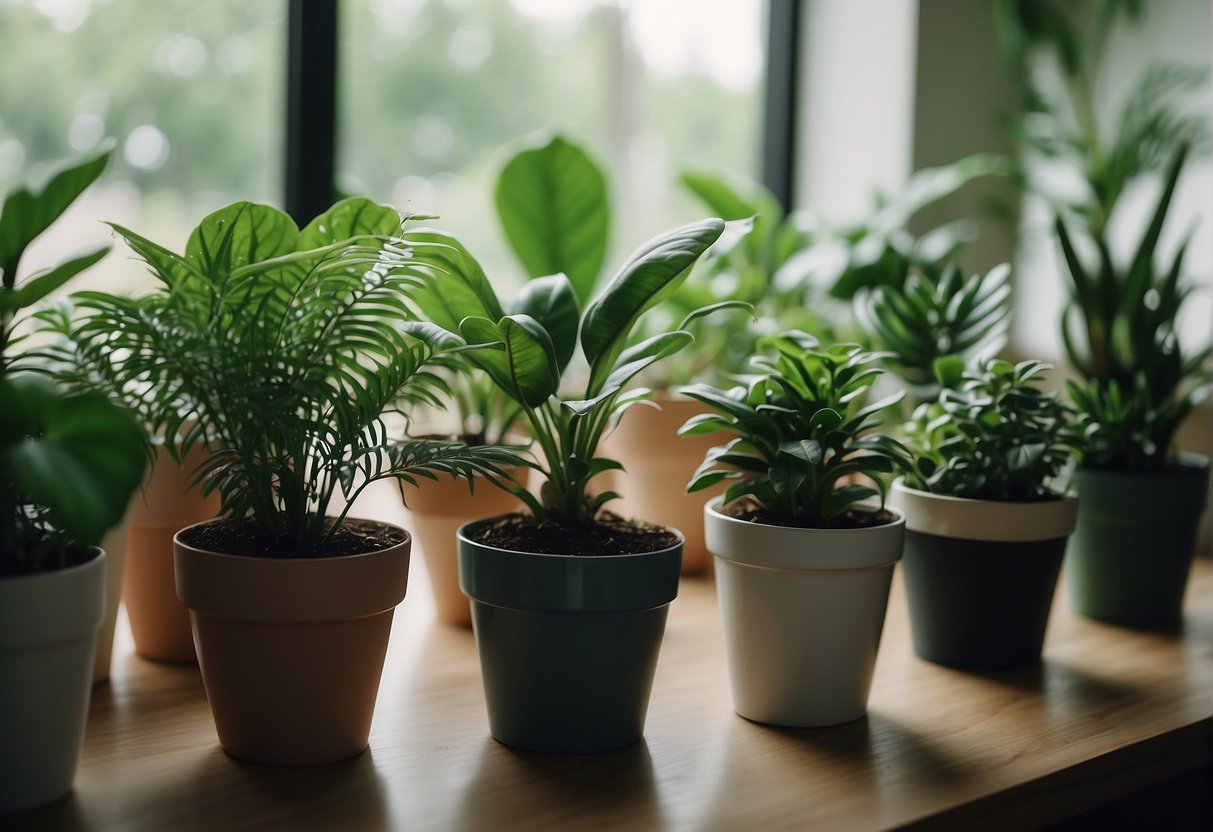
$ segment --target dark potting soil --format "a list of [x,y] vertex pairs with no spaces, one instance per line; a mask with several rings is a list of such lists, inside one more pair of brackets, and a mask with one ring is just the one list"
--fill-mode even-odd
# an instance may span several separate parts
[[610,555],[646,553],[666,549],[678,543],[678,536],[664,527],[633,520],[627,520],[610,513],[600,514],[596,523],[579,526],[571,526],[549,521],[539,521],[529,514],[513,513],[478,525],[470,530],[470,538],[476,542],[508,550],[542,554]]
[[749,500],[743,500],[725,507],[723,513],[736,519],[768,525],[797,528],[840,529],[867,528],[889,524],[896,520],[896,515],[882,508],[876,511],[869,511],[852,509],[829,521],[817,521],[811,518],[793,518],[772,512]]
[[379,522],[356,519],[346,519],[332,537],[322,543],[305,544],[267,534],[254,521],[247,519],[225,519],[190,528],[181,534],[182,541],[195,548],[226,554],[285,558],[306,558],[335,557],[379,551],[401,543],[405,538],[401,530]]

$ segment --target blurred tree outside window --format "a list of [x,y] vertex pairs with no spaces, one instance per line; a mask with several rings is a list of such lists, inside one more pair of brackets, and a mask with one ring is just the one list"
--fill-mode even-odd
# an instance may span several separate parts
[[496,279],[519,272],[508,253],[493,210],[493,188],[503,160],[523,141],[541,131],[560,132],[587,148],[606,171],[612,193],[611,263],[663,229],[702,217],[703,211],[676,182],[686,168],[717,170],[756,179],[760,168],[764,58],[762,0],[348,0],[341,5],[338,51],[338,189],[387,201],[404,211],[441,215],[435,224],[459,236]]
[[[63,253],[114,237],[103,221],[119,222],[180,250],[189,232],[205,214],[238,198],[281,203],[283,98],[286,0],[0,0],[0,48],[6,70],[0,74],[0,189],[6,192],[28,174],[37,181],[48,163],[83,153],[110,136],[118,143],[108,171],[31,250],[23,267],[31,271],[63,258]],[[136,289],[150,285],[151,277],[120,244],[100,265],[72,283],[71,288]]]

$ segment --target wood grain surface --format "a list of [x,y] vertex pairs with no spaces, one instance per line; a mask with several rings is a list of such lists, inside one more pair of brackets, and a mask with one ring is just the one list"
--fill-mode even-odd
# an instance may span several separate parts
[[[1084,620],[1070,613],[1063,586],[1057,594],[1042,665],[1028,670],[977,675],[935,666],[914,657],[900,578],[895,581],[867,719],[838,728],[791,730],[753,724],[732,713],[719,620],[711,578],[685,579],[669,619],[643,743],[623,751],[587,757],[557,757],[511,751],[489,737],[473,636],[436,623],[422,560],[414,554],[408,595],[397,612],[368,752],[349,762],[321,768],[289,769],[243,764],[219,749],[197,668],[154,664],[134,656],[125,623],[120,624],[111,682],[95,690],[85,747],[73,794],[48,808],[0,819],[6,830],[301,830],[784,829],[873,830],[924,823],[937,828],[1025,829],[1039,827],[1213,760],[1213,571],[1202,557],[1194,570],[1182,630],[1140,633]],[[369,491],[359,513],[408,524],[393,489]]]

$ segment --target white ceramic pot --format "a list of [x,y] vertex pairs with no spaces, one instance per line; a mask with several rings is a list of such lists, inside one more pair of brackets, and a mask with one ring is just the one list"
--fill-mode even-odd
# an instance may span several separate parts
[[106,563],[104,554],[97,549],[97,556],[85,563],[60,570],[0,579],[0,812],[27,808],[50,802],[70,792],[81,749],[89,703],[98,630],[104,613]]
[[706,545],[715,557],[716,578],[734,706],[738,714],[754,721],[790,727],[820,727],[853,721],[865,715],[894,566],[901,557],[905,519],[899,511],[891,524],[861,529],[808,529],[773,526],[735,519],[719,512],[720,497],[704,506]]

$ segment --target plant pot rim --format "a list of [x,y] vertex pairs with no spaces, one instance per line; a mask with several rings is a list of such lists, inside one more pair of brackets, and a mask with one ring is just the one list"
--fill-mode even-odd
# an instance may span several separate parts
[[1072,494],[1058,494],[1055,500],[1028,502],[996,501],[958,497],[919,490],[906,485],[902,477],[894,481],[890,498],[907,515],[907,531],[949,538],[995,542],[1033,542],[1067,537],[1073,530],[1077,521],[1078,497]]
[[[104,617],[104,592],[95,597],[90,589],[96,580],[102,586],[109,559],[101,547],[88,547],[94,555],[83,562],[65,567],[24,574],[0,577],[0,650],[50,643],[74,638],[96,631]],[[47,604],[47,596],[53,596],[58,603]]]
[[494,517],[464,523],[457,531],[460,588],[471,600],[500,607],[541,611],[586,612],[618,612],[650,609],[667,604],[677,596],[684,536],[676,529],[669,529],[679,537],[674,545],[653,551],[610,555],[581,555],[570,553],[537,553],[514,550],[472,540],[467,534],[470,527],[498,519]]
[[1209,456],[1189,451],[1181,451],[1168,457],[1177,467],[1163,471],[1135,471],[1079,465],[1075,470],[1085,477],[1098,477],[1112,479],[1139,478],[1178,478],[1206,474],[1210,466]]
[[893,521],[874,526],[847,528],[808,528],[774,525],[739,519],[722,513],[723,496],[717,496],[703,505],[709,550],[718,558],[749,566],[790,571],[852,571],[890,567],[902,557],[901,543],[906,524],[906,515],[893,505],[884,508],[895,516]]
[[91,556],[82,562],[63,567],[58,567],[30,572],[7,575],[0,575],[0,582],[9,585],[16,585],[8,583],[32,579],[37,579],[55,575],[65,575],[74,571],[83,571],[93,565],[99,557],[105,557],[106,553],[101,546],[82,546],[81,548],[91,552]]
[[[175,578],[178,598],[189,610],[244,621],[271,623],[315,623],[353,619],[384,612],[398,605],[404,599],[412,538],[407,529],[378,519],[369,521],[398,531],[404,536],[399,543],[383,549],[344,555],[292,558],[222,553],[199,548],[182,541],[182,535],[196,527],[216,523],[228,518],[215,518],[183,528],[173,536]],[[363,583],[371,588],[366,592],[333,592],[347,583],[351,574],[376,576]],[[292,589],[270,595],[261,589],[266,585],[289,585]]]

